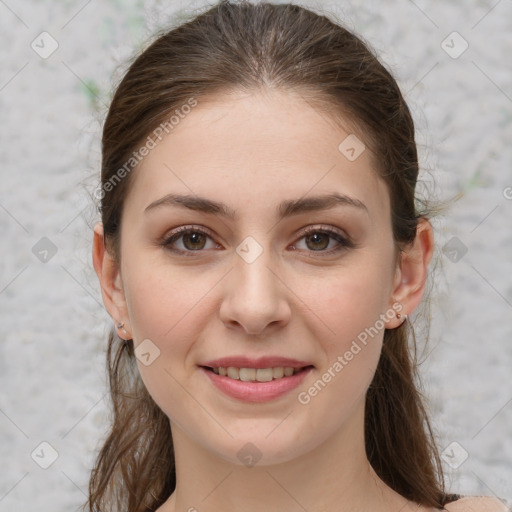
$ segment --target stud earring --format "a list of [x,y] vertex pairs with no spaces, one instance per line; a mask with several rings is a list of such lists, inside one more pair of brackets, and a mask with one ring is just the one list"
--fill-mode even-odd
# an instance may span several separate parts
[[119,330],[120,328],[125,333],[123,334],[127,334],[127,332],[125,328],[124,329],[125,322],[120,323],[116,324],[116,328]]
[[399,313],[397,313],[396,316],[397,319],[403,318],[403,320],[401,324],[399,325],[401,325],[406,321],[408,316],[407,314],[403,315],[402,315]]

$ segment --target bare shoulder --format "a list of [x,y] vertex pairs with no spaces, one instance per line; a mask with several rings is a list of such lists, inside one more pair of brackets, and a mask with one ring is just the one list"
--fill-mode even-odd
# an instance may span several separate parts
[[510,512],[510,508],[497,498],[485,496],[467,496],[449,504],[445,505],[445,509],[450,512]]

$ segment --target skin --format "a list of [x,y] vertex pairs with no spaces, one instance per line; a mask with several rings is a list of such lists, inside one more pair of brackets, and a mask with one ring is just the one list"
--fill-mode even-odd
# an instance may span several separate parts
[[[418,507],[384,484],[369,465],[364,448],[364,399],[378,363],[384,328],[306,405],[298,402],[297,392],[309,389],[350,347],[353,340],[399,302],[402,314],[411,314],[421,301],[433,248],[433,230],[426,218],[420,221],[415,242],[404,249],[396,266],[388,189],[373,167],[369,149],[350,162],[337,148],[349,134],[294,93],[273,90],[219,95],[202,101],[142,160],[123,208],[119,267],[105,248],[101,223],[95,226],[93,259],[107,310],[115,322],[126,322],[120,336],[134,341],[136,347],[149,338],[161,353],[148,367],[137,361],[142,379],[154,400],[170,419],[176,457],[177,489],[158,512],[238,510],[255,511],[415,511]],[[241,354],[252,356],[277,355],[309,361],[315,366],[300,388],[274,401],[259,403],[240,402],[223,395],[196,366],[212,358]],[[277,206],[281,201],[334,192],[360,199],[367,210],[344,205],[278,220]],[[146,206],[170,193],[197,195],[225,203],[239,215],[236,220],[168,205],[145,212]],[[161,243],[176,228],[186,225],[209,230],[212,236],[195,242],[182,237],[173,243],[175,247],[193,254],[189,257],[172,252]],[[305,227],[331,227],[354,241],[355,247],[332,251],[339,243],[325,236],[315,241],[300,232]],[[235,251],[248,235],[254,238],[264,251],[250,264]],[[256,446],[262,457],[254,467],[246,467],[236,455],[248,442]],[[403,320],[388,315],[385,328],[397,328]]]

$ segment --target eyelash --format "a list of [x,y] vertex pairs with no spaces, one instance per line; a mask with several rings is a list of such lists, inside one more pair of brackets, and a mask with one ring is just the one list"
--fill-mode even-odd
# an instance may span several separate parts
[[[355,244],[349,239],[343,236],[337,231],[329,227],[310,227],[302,230],[299,240],[315,233],[319,233],[327,235],[337,241],[339,245],[328,250],[320,250],[318,251],[308,250],[313,254],[321,256],[326,255],[331,255],[345,249],[355,248]],[[193,233],[198,233],[206,236],[212,238],[211,233],[205,229],[192,226],[182,226],[166,237],[162,240],[161,245],[165,248],[175,253],[184,255],[187,257],[193,257],[197,253],[201,253],[205,249],[193,250],[184,250],[173,248],[170,245],[175,242],[186,234]]]

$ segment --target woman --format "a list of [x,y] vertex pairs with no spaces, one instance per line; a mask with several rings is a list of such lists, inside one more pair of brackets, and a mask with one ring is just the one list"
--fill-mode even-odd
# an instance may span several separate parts
[[416,382],[416,367],[407,347],[412,330],[407,317],[418,307],[424,294],[434,242],[428,207],[416,210],[415,191],[418,169],[413,120],[395,80],[361,39],[338,24],[298,6],[221,2],[196,18],[162,35],[134,61],[115,93],[104,125],[100,222],[95,226],[93,257],[106,308],[116,324],[107,346],[114,421],[90,479],[89,511],[342,511],[402,512],[443,510],[506,511],[498,499],[446,494],[439,456]]

